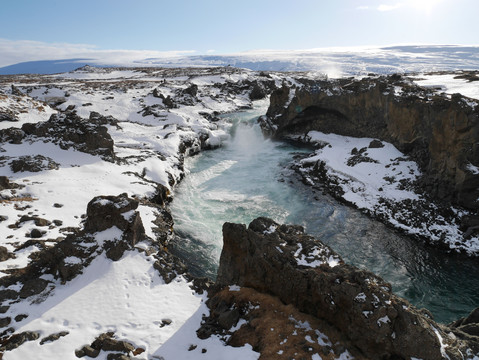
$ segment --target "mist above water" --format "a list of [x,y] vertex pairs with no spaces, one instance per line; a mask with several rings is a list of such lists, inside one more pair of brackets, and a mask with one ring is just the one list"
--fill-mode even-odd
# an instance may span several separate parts
[[229,115],[228,120],[232,123],[230,140],[220,149],[204,152],[186,161],[186,168],[190,171],[177,190],[171,208],[175,223],[176,238],[172,245],[173,252],[188,260],[190,271],[196,275],[215,278],[222,245],[222,226],[225,221],[248,224],[258,216],[267,216],[280,223],[299,224],[305,227],[306,231],[332,247],[349,263],[376,273],[392,284],[395,293],[406,298],[418,307],[426,307],[433,313],[437,321],[448,322],[465,315],[479,304],[479,270],[474,261],[447,255],[433,249],[427,249],[418,243],[396,233],[382,224],[372,220],[357,210],[348,207],[302,184],[294,173],[287,169],[295,154],[311,152],[307,149],[295,147],[291,144],[264,139],[255,119],[266,112],[265,104],[253,110]]

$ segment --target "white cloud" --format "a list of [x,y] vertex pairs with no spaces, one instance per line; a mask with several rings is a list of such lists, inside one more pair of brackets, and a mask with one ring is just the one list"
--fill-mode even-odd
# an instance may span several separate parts
[[363,6],[359,6],[358,5],[357,10],[368,10],[369,8],[369,6],[365,5],[361,5]]
[[92,45],[84,44],[54,43],[48,43],[36,41],[20,40],[17,41],[0,38],[0,67],[16,64],[21,62],[46,60],[70,59],[75,58],[88,59],[92,64],[105,65],[132,65],[136,61],[151,58],[158,58],[173,57],[192,54],[196,52],[191,50],[183,51],[165,51],[165,52],[149,50],[101,50]]
[[383,12],[388,11],[392,11],[397,9],[403,6],[403,3],[397,3],[393,5],[384,4],[380,4],[377,9],[379,11]]

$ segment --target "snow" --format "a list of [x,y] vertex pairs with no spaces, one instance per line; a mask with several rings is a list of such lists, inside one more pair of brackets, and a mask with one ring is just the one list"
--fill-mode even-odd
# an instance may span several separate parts
[[102,80],[121,79],[144,78],[144,74],[140,72],[127,70],[123,70],[109,71],[108,69],[94,68],[90,68],[86,71],[77,70],[72,72],[55,75],[59,78],[74,79],[87,79]]
[[[102,256],[94,260],[81,277],[75,279],[66,286],[56,286],[55,294],[40,304],[30,304],[20,303],[12,306],[13,313],[26,313],[30,316],[21,322],[17,331],[37,330],[41,329],[43,336],[63,330],[70,331],[69,335],[46,347],[40,347],[34,342],[30,342],[14,351],[5,353],[5,359],[21,359],[27,358],[34,352],[38,358],[47,358],[54,345],[57,358],[75,359],[74,350],[79,347],[90,342],[102,332],[113,331],[119,336],[128,340],[137,346],[145,347],[147,356],[153,355],[157,348],[185,322],[199,308],[202,298],[191,296],[191,290],[184,280],[180,279],[165,286],[163,280],[153,270],[146,257],[138,253],[129,253],[118,262],[112,262]],[[169,317],[174,320],[170,326],[158,330],[158,325],[163,317]]]
[[356,302],[363,303],[366,301],[366,297],[365,293],[362,292],[358,294],[354,299]]
[[313,267],[311,268],[317,267],[323,264],[328,264],[332,268],[336,266],[340,263],[339,257],[333,255],[329,255],[329,249],[321,247],[314,247],[311,251],[306,254],[302,253],[302,245],[298,242],[298,249],[295,254],[296,260],[298,265],[302,266]]
[[271,234],[275,232],[277,228],[277,226],[273,224],[267,229],[263,231],[265,232],[262,233],[267,234]]
[[242,288],[237,285],[230,285],[229,287],[229,291],[234,292],[240,291],[241,289]]
[[473,99],[479,100],[479,86],[477,81],[469,82],[465,79],[454,78],[461,74],[421,74],[413,78],[415,83],[421,86],[428,87],[436,88],[440,88],[442,92],[449,94],[458,93]]
[[478,175],[479,173],[479,167],[472,165],[474,164],[469,163],[467,166],[467,169],[472,173],[475,175]]
[[[360,207],[375,207],[380,197],[386,197],[395,201],[406,199],[418,199],[417,195],[411,191],[398,189],[398,182],[402,180],[414,181],[420,173],[417,164],[412,161],[403,161],[404,155],[391,144],[383,141],[384,147],[380,148],[368,148],[373,138],[357,138],[323,133],[316,131],[310,131],[307,135],[313,143],[325,143],[329,145],[317,151],[314,156],[302,160],[302,164],[314,164],[319,160],[324,161],[328,170],[336,176],[347,181],[342,187],[345,192],[344,198]],[[367,148],[362,155],[370,158],[372,162],[360,162],[353,166],[347,164],[351,157],[354,148],[359,149]],[[396,180],[391,183],[388,179]]]
[[447,354],[445,350],[445,349],[447,346],[448,345],[444,344],[443,339],[439,332],[435,327],[431,325],[431,326],[435,333],[438,338],[440,345],[440,349],[442,357],[446,359],[450,360],[450,358]]
[[[310,142],[320,147],[310,156],[301,160],[299,164],[305,178],[311,185],[316,184],[309,174],[316,164],[322,163],[329,177],[336,180],[343,191],[342,198],[358,207],[374,214],[379,214],[393,226],[410,234],[424,236],[433,242],[438,241],[444,242],[451,248],[471,254],[479,253],[479,237],[472,237],[462,242],[455,241],[461,236],[460,224],[452,223],[440,216],[430,215],[434,223],[430,224],[422,223],[418,227],[404,221],[411,216],[408,209],[394,213],[387,207],[387,203],[397,204],[406,201],[425,201],[422,196],[415,192],[412,185],[420,175],[419,167],[415,162],[409,159],[391,144],[383,141],[383,147],[377,148],[368,148],[372,138],[360,138],[328,134],[316,131],[311,131],[299,140]],[[474,165],[469,164],[468,169],[472,172],[479,171]],[[431,215],[435,206],[431,204]],[[354,161],[359,158],[360,162]]]
[[[96,336],[107,331],[114,331],[116,336],[146,350],[138,359],[148,359],[154,356],[163,356],[167,359],[172,358],[182,358],[188,354],[188,343],[195,341],[200,342],[201,348],[205,348],[220,359],[222,355],[230,357],[229,350],[217,339],[198,341],[195,332],[199,325],[202,314],[208,311],[204,304],[205,296],[195,295],[182,277],[177,277],[171,284],[166,284],[152,267],[153,260],[137,252],[128,252],[119,262],[113,262],[102,256],[95,259],[82,275],[74,279],[66,286],[57,285],[53,294],[40,304],[23,302],[12,305],[12,312],[30,315],[18,324],[18,331],[40,331],[42,337],[61,331],[69,331],[68,335],[48,345],[39,346],[38,341],[28,342],[17,349],[4,354],[4,359],[25,359],[34,354],[37,359],[49,359],[54,351],[56,358],[76,360],[74,350],[92,342]],[[231,350],[233,358],[239,358],[238,354],[254,360],[258,356],[246,347]],[[171,324],[160,328],[159,326],[164,318],[172,319]]]
[[315,343],[315,341],[313,341],[310,335],[306,335],[305,338],[306,341],[310,343]]
[[347,349],[346,351],[341,354],[336,360],[353,360],[354,358],[349,352]]
[[154,239],[155,235],[153,231],[153,227],[157,226],[153,224],[153,222],[156,218],[157,212],[154,208],[148,206],[140,205],[139,205],[137,209],[137,210],[140,214],[145,231],[146,235]]
[[379,318],[377,321],[378,326],[380,327],[383,325],[381,324],[386,324],[391,322],[388,316],[386,314],[386,316]]
[[8,95],[0,94],[0,113],[9,110],[13,110],[17,121],[0,121],[0,130],[5,129],[10,127],[21,128],[24,123],[35,123],[48,120],[52,114],[56,113],[58,112],[44,103],[35,100],[29,97],[23,96]]

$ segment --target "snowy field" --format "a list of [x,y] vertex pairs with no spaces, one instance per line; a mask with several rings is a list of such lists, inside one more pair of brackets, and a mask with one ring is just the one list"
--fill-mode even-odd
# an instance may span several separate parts
[[[202,114],[222,113],[252,106],[247,94],[232,95],[220,89],[222,83],[254,78],[247,70],[209,75],[196,71],[197,76],[184,76],[128,71],[79,71],[45,79],[47,83],[14,84],[29,96],[12,95],[8,84],[2,89],[4,94],[0,95],[0,110],[13,109],[17,121],[0,122],[1,128],[13,127],[20,128],[26,122],[35,123],[45,121],[56,111],[46,103],[62,101],[59,110],[75,106],[78,115],[87,119],[92,111],[118,119],[117,125],[106,125],[114,143],[115,161],[78,151],[74,147],[64,149],[44,138],[32,137],[20,144],[1,143],[0,173],[22,188],[1,190],[0,214],[3,220],[0,224],[1,243],[14,257],[0,263],[0,270],[18,269],[28,265],[31,255],[44,246],[53,245],[69,233],[69,228],[81,227],[87,204],[94,196],[126,193],[139,199],[153,196],[157,184],[163,185],[172,191],[184,173],[179,146],[186,139],[195,153],[200,149],[200,137],[206,138],[206,145],[217,146],[228,137],[226,124],[210,122]],[[250,347],[238,348],[225,347],[219,339],[199,340],[195,335],[203,314],[209,313],[204,303],[205,295],[196,294],[184,278],[180,277],[167,285],[152,265],[152,258],[133,250],[127,253],[119,262],[113,262],[101,254],[75,279],[64,285],[47,275],[50,286],[36,297],[19,301],[5,300],[2,305],[11,307],[6,314],[23,314],[29,317],[10,321],[16,332],[37,331],[40,337],[4,354],[4,359],[28,359],[33,353],[37,359],[76,359],[75,351],[90,343],[101,333],[113,331],[117,340],[125,340],[146,351],[134,357],[138,359],[197,359],[200,353],[206,359],[253,359],[259,356]],[[153,96],[153,89],[179,101],[177,94],[193,84],[199,85],[196,98],[182,97],[190,105],[165,108],[162,98]],[[41,171],[14,172],[11,165],[12,160],[42,154]],[[139,210],[147,234],[152,238],[156,208],[140,205]],[[40,229],[43,234],[38,242],[23,247],[33,229]],[[68,333],[54,342],[39,344],[43,338],[61,332]],[[33,218],[21,222],[20,216],[45,219],[48,225],[40,227]],[[97,242],[105,240],[109,234],[98,233]],[[2,290],[20,290],[22,284],[18,284]],[[102,352],[98,358],[106,360],[108,353]],[[188,351],[191,345],[198,345],[197,351]],[[138,244],[140,250],[148,245]]]
[[[0,129],[45,121],[57,111],[50,104],[61,102],[57,109],[65,110],[74,107],[80,117],[89,118],[91,112],[114,117],[118,123],[105,125],[114,142],[115,161],[78,151],[72,147],[64,149],[44,138],[30,137],[21,144],[0,143],[0,174],[22,188],[0,190],[0,244],[16,256],[0,263],[0,270],[5,271],[22,268],[29,263],[31,255],[41,249],[39,243],[23,246],[28,241],[33,229],[40,228],[45,246],[53,245],[70,232],[69,228],[81,227],[87,204],[94,196],[126,193],[139,199],[151,197],[159,183],[172,191],[185,172],[179,148],[185,140],[191,145],[187,151],[194,153],[201,149],[201,138],[212,147],[220,145],[228,136],[228,125],[220,121],[209,121],[206,117],[253,106],[246,93],[239,90],[234,93],[223,87],[234,81],[254,80],[258,75],[250,71],[208,72],[198,71],[154,72],[87,70],[47,77],[14,85],[28,96],[13,95],[9,84],[3,84],[0,95],[0,111],[13,108],[17,121],[0,121]],[[216,336],[202,341],[195,336],[203,315],[208,313],[204,295],[196,294],[182,276],[167,285],[152,267],[153,259],[140,250],[126,253],[120,261],[113,262],[101,254],[76,278],[65,285],[46,277],[53,285],[34,298],[18,301],[4,300],[1,306],[10,306],[3,318],[13,314],[29,315],[9,323],[17,332],[38,330],[40,337],[4,354],[3,359],[29,359],[34,353],[36,359],[76,359],[74,351],[91,342],[102,333],[112,330],[118,340],[125,340],[145,350],[134,359],[255,359],[260,356],[249,346],[238,348],[226,347]],[[417,197],[409,190],[400,191],[388,179],[412,181],[419,175],[417,165],[410,161],[399,161],[395,167],[386,166],[402,156],[392,145],[385,143],[382,150],[368,149],[367,154],[374,162],[360,163],[353,167],[346,165],[352,150],[366,148],[372,139],[356,139],[312,132],[309,141],[330,144],[303,162],[322,160],[336,175],[349,178],[345,198],[360,207],[369,208],[377,205],[379,197],[387,193],[391,200]],[[479,98],[477,85],[445,75],[418,75],[418,83],[425,86],[442,86],[446,93],[462,92],[470,97]],[[13,172],[11,162],[22,157],[33,157],[43,170],[36,171]],[[152,238],[156,208],[140,205],[139,210],[147,234]],[[293,75],[272,74],[271,78],[279,87],[283,81],[294,83]],[[68,334],[51,343],[40,344],[42,338],[64,331]],[[23,215],[47,220],[48,226],[39,226],[33,219],[21,221]],[[193,85],[197,85],[197,96],[190,96],[186,91]],[[177,102],[177,107],[167,107],[165,102],[168,97]],[[397,67],[386,64],[380,68],[385,71],[397,71]],[[19,290],[21,283],[10,288],[1,290]],[[102,352],[97,359],[106,359],[108,353]],[[163,98],[154,95],[155,90],[162,93]],[[103,241],[102,234],[97,234],[97,241]],[[139,243],[138,248],[144,250],[146,245]],[[372,71],[366,65],[362,71]]]

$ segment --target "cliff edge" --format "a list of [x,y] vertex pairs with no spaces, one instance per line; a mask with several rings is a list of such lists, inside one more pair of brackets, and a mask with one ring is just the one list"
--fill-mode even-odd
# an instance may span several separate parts
[[[314,351],[322,351],[322,356],[332,353],[338,355],[347,348],[349,355],[362,359],[471,359],[479,353],[479,340],[477,311],[466,320],[462,319],[449,327],[436,323],[426,309],[419,310],[403,299],[393,294],[390,285],[374,274],[348,265],[332,250],[318,240],[305,234],[301,226],[280,225],[267,218],[257,218],[247,227],[241,224],[225,223],[223,227],[224,243],[216,284],[219,291],[208,302],[212,313],[198,333],[204,336],[216,329],[227,333],[229,343],[239,345],[244,341],[252,341],[253,348],[262,354],[261,359],[275,358],[280,359],[282,355],[298,353],[314,358]],[[309,317],[309,324],[316,322],[321,329],[315,336],[306,335],[307,342],[298,342],[294,334],[280,334],[266,342],[257,339],[261,334],[261,323],[270,333],[282,327],[287,328],[289,323],[298,317],[298,313]],[[257,309],[273,306],[275,299],[288,308],[276,307],[272,317],[265,316],[267,324],[263,324]],[[284,312],[292,314],[281,322]],[[259,301],[258,293],[263,294],[263,302]],[[243,299],[249,293],[249,303]],[[274,355],[268,350],[274,347]],[[257,336],[247,336],[253,332]]]

